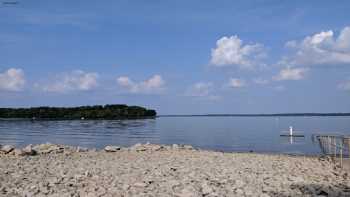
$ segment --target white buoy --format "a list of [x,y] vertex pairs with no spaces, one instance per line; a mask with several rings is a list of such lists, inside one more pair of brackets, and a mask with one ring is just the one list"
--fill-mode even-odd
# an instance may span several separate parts
[[288,135],[288,131],[284,131],[285,134],[281,134],[280,136],[285,137],[304,137],[303,133],[302,135],[300,131],[298,132],[297,130],[295,133],[292,126],[289,126],[289,133]]

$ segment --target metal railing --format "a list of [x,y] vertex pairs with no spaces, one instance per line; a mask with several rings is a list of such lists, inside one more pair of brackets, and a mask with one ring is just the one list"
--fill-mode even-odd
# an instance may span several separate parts
[[340,158],[340,165],[342,168],[343,164],[343,158],[350,158],[350,136],[340,135],[335,135],[329,134],[331,135],[325,134],[314,134],[312,138],[314,142],[318,142],[322,152],[325,155],[331,156],[334,160],[334,162],[336,158]]

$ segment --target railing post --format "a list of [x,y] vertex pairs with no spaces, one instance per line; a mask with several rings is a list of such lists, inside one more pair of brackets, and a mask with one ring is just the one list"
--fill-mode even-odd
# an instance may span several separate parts
[[350,137],[347,137],[346,140],[347,140],[348,148],[348,156],[350,159]]
[[340,143],[340,166],[342,167],[343,162],[342,161],[343,156],[342,155],[343,151],[342,148],[343,150],[343,145],[344,144]]
[[328,154],[331,153],[331,140],[330,136],[327,136],[328,142],[328,151],[327,152]]
[[336,139],[337,138],[333,137],[334,145],[333,143],[334,147],[334,158],[336,158],[337,150],[336,143]]

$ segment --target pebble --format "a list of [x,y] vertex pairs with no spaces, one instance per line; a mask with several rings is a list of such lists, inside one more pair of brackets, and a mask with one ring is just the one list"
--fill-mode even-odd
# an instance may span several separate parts
[[120,148],[122,147],[116,146],[107,146],[103,149],[107,152],[116,152],[122,149]]
[[137,182],[136,184],[135,182],[133,186],[138,187],[147,187],[147,184],[143,182]]

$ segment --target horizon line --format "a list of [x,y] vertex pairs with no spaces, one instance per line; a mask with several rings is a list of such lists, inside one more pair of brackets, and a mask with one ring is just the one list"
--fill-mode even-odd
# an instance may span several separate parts
[[309,112],[305,113],[301,112],[299,113],[231,113],[226,113],[220,114],[222,113],[208,114],[165,114],[157,115],[157,117],[181,117],[200,116],[238,116],[236,117],[243,116],[350,116],[350,112],[327,112],[323,113],[315,112]]

